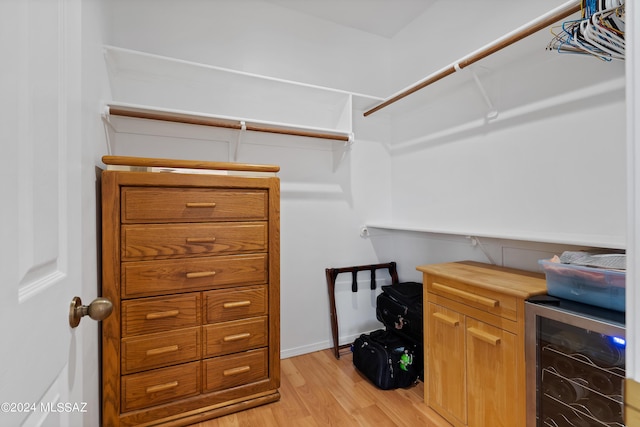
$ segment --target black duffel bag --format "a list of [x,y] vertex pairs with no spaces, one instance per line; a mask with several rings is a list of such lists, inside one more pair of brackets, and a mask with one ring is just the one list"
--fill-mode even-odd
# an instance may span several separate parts
[[416,344],[390,331],[380,329],[367,334],[363,334],[355,340],[352,347],[354,366],[378,388],[385,390],[407,387],[417,382],[419,373],[422,369],[422,360]]

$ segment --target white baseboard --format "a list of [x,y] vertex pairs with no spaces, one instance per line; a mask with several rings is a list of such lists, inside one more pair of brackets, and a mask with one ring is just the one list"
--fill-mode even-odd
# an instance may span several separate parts
[[[284,359],[323,350],[330,348],[333,348],[333,340],[327,340],[323,341],[298,347],[286,349],[281,349],[281,359]],[[363,332],[347,336],[340,337],[339,341],[341,345],[351,343],[358,337],[363,333],[368,333],[371,331],[365,331]]]

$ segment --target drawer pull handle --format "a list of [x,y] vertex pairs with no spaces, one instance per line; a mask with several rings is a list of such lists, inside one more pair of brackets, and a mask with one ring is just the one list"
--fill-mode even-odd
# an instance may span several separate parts
[[188,237],[186,240],[187,243],[213,243],[217,240],[216,239],[215,237]]
[[217,205],[216,204],[215,202],[187,202],[185,207],[202,208],[213,208]]
[[251,305],[251,301],[247,300],[244,301],[230,302],[228,302],[223,304],[223,308],[227,309],[228,308],[233,308],[246,307]]
[[178,381],[174,381],[172,382],[171,382],[159,385],[147,387],[146,389],[146,393],[149,394],[167,390],[174,388],[178,386]]
[[147,350],[146,354],[147,356],[151,356],[158,355],[171,352],[178,351],[179,348],[178,345],[171,345],[173,346],[169,346],[153,349]]
[[217,272],[213,271],[205,271],[201,272],[194,272],[186,273],[186,277],[190,279],[193,278],[199,278],[215,276]]
[[172,310],[168,311],[160,312],[149,313],[145,316],[147,320],[152,320],[178,316],[180,312],[179,310]]
[[500,337],[493,335],[479,329],[473,328],[468,328],[467,332],[472,336],[478,339],[494,346],[498,345],[500,342]]
[[224,342],[230,342],[237,341],[248,338],[252,335],[249,333],[240,333],[242,334],[238,334],[226,336],[223,339]]
[[436,312],[432,314],[433,317],[448,325],[453,327],[457,327],[459,325],[459,321],[456,319],[441,313]]
[[250,371],[250,366],[241,366],[243,367],[239,367],[226,370],[223,371],[223,376],[230,376],[242,374]]
[[454,288],[434,282],[432,284],[433,288],[442,292],[450,294],[485,306],[489,308],[494,308],[499,305],[499,301]]

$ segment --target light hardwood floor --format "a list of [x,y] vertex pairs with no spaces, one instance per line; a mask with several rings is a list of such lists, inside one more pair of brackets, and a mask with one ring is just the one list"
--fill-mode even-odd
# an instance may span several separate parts
[[376,388],[353,367],[351,352],[342,351],[340,360],[335,359],[330,349],[281,360],[282,377],[280,390],[281,396],[280,401],[197,424],[189,427],[273,427],[293,426],[298,427],[351,426],[392,427],[396,426],[409,427],[419,426],[432,427],[451,427],[423,403],[423,395],[424,383],[420,382],[410,388],[384,391]]

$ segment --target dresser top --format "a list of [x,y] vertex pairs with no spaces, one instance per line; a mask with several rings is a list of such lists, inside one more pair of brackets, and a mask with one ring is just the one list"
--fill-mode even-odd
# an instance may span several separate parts
[[161,158],[152,158],[121,156],[102,156],[103,163],[109,166],[124,167],[147,168],[151,171],[151,168],[186,169],[206,171],[206,170],[217,171],[259,172],[277,173],[281,168],[276,165],[265,165],[228,162],[171,159]]
[[544,274],[486,264],[470,261],[457,262],[423,265],[416,268],[424,273],[462,282],[482,288],[522,298],[527,298],[534,295],[545,294],[547,291],[546,282]]

